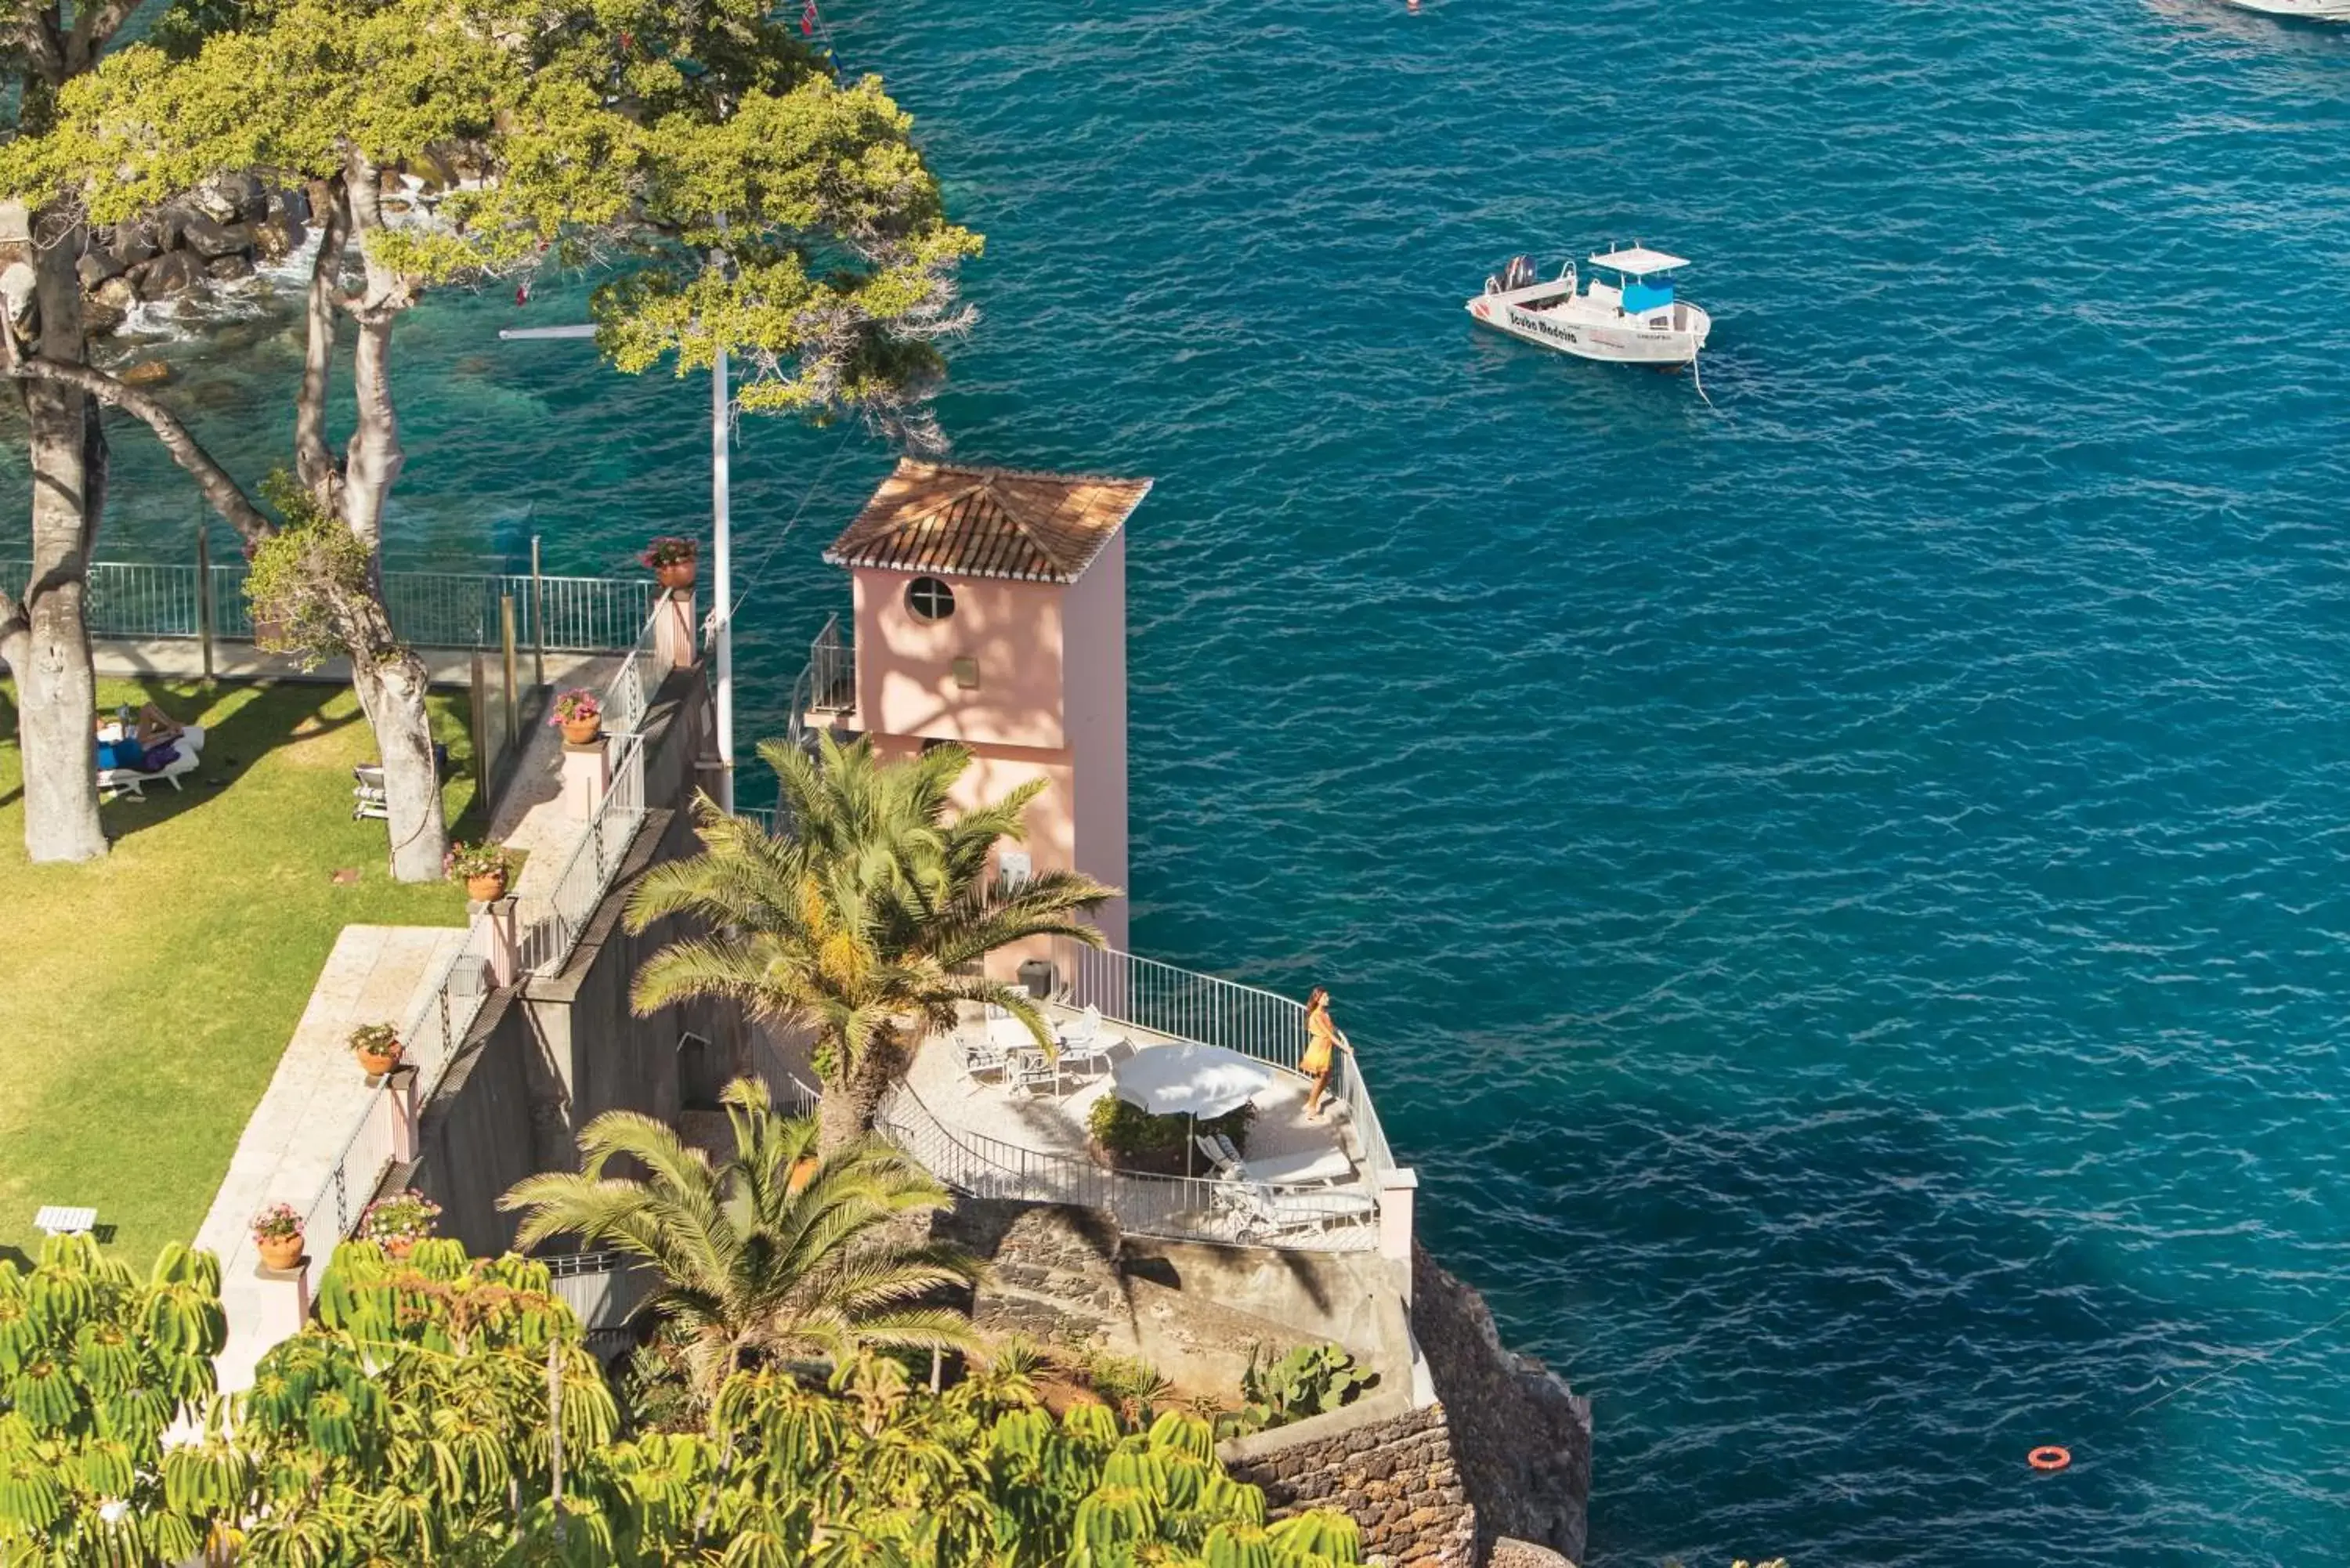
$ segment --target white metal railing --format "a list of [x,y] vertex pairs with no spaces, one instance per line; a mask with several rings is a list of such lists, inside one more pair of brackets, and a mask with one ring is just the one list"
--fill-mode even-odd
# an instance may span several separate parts
[[603,696],[605,726],[618,735],[631,735],[640,731],[654,691],[658,690],[662,673],[656,646],[656,628],[665,607],[658,601]]
[[620,738],[606,794],[565,866],[544,914],[536,918],[522,940],[521,965],[531,973],[545,975],[557,973],[569,960],[594,913],[608,891],[646,815],[643,777],[644,736],[636,733]]
[[[606,651],[627,648],[644,628],[660,590],[650,579],[388,571],[382,580],[393,628],[405,642],[422,647],[490,649],[503,646],[502,600],[510,595],[515,605],[517,647],[559,651]],[[121,639],[194,639],[203,635],[199,569],[192,563],[93,562],[88,569],[88,621],[92,636]],[[213,637],[225,640],[251,640],[254,632],[244,592],[246,567],[240,563],[210,566]],[[30,574],[29,561],[0,560],[0,580],[21,585]]]
[[[486,914],[473,920],[460,943],[432,976],[429,991],[401,1026],[402,1066],[415,1069],[418,1104],[429,1100],[494,986],[490,969],[491,932]],[[324,1181],[300,1208],[306,1234],[315,1245],[331,1249],[331,1240],[349,1235],[392,1160],[391,1115],[383,1102],[392,1091],[388,1083],[379,1083],[348,1123],[338,1153]],[[248,1231],[225,1263],[233,1278],[239,1270],[249,1273],[259,1259]]]
[[842,712],[856,709],[856,672],[853,648],[842,636],[837,614],[830,617],[810,645],[808,708],[817,711]]
[[1168,1239],[1265,1246],[1295,1251],[1357,1251],[1375,1249],[1378,1238],[1374,1189],[1286,1187],[1214,1177],[1173,1177],[1107,1168],[1084,1157],[1040,1152],[944,1124],[908,1085],[893,1086],[877,1113],[877,1130],[949,1188],[982,1199],[1085,1207],[1108,1211],[1123,1231]]

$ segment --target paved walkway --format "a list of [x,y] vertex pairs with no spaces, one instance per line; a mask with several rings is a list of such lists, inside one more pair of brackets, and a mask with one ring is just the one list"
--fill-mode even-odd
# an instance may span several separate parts
[[[426,984],[465,939],[459,929],[352,925],[342,929],[267,1089],[244,1128],[225,1179],[196,1239],[223,1260],[223,1295],[231,1328],[227,1346],[218,1360],[223,1390],[243,1389],[269,1341],[262,1326],[275,1321],[265,1299],[270,1287],[257,1278],[248,1224],[255,1211],[276,1200],[305,1207],[326,1184],[372,1093],[346,1044],[350,1031],[364,1023],[402,1023],[422,999]],[[310,1238],[321,1265],[331,1237]],[[353,1219],[370,1193],[348,1193]]]
[[[490,837],[527,857],[511,890],[516,898],[517,931],[525,935],[553,913],[553,895],[588,824],[570,811],[562,798],[561,775],[564,745],[560,729],[542,722],[524,739],[524,752],[503,794],[490,829]],[[601,656],[581,660],[563,680],[566,686],[584,686],[600,692],[608,691],[622,666],[624,656]],[[607,742],[608,749],[619,745],[616,737]]]

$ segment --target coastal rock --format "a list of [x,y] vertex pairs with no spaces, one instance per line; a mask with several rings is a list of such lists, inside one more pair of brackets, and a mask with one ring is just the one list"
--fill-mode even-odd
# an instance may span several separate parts
[[35,270],[27,262],[16,261],[0,270],[0,300],[5,300],[10,317],[21,320],[30,306],[37,281]]
[[306,226],[280,203],[273,202],[272,210],[251,226],[255,254],[275,260],[288,254],[300,247],[306,237]]
[[246,172],[219,177],[193,193],[187,200],[198,213],[219,223],[227,224],[262,215],[265,209],[266,191],[260,179]]
[[0,244],[26,244],[30,243],[29,213],[26,205],[22,201],[0,202]]
[[76,270],[82,287],[88,291],[94,291],[101,285],[118,276],[127,269],[127,265],[108,249],[95,248],[87,252],[77,260]]
[[193,286],[203,274],[198,261],[187,252],[172,249],[132,269],[130,274],[141,299],[153,300],[178,295]]
[[274,217],[283,213],[297,224],[307,224],[314,219],[313,199],[307,187],[276,189],[270,192],[265,215]]
[[167,362],[161,360],[147,360],[131,365],[119,373],[119,379],[128,386],[144,388],[159,387],[169,383],[173,378],[173,369]]
[[174,204],[168,204],[157,210],[153,222],[155,241],[159,252],[170,252],[181,248],[184,225],[191,213],[185,209]]
[[90,304],[112,318],[112,325],[117,325],[138,302],[138,295],[130,279],[124,275],[117,275],[107,279],[91,291]]
[[205,272],[208,276],[221,280],[233,280],[251,275],[254,270],[254,261],[249,254],[239,253],[216,257],[206,263]]
[[208,261],[226,256],[248,254],[255,249],[253,231],[241,223],[220,223],[200,213],[188,215],[182,227],[182,241],[185,247]]
[[1575,1568],[1575,1564],[1558,1552],[1547,1547],[1505,1536],[1495,1540],[1486,1568]]
[[151,219],[141,218],[126,221],[114,226],[109,249],[126,269],[153,258],[161,249],[157,224]]

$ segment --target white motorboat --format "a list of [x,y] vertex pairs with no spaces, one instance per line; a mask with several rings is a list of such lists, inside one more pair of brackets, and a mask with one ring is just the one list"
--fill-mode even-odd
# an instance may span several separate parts
[[2225,0],[2238,8],[2272,16],[2315,20],[2350,22],[2350,0]]
[[1703,309],[1676,297],[1672,274],[1689,264],[1685,259],[1637,244],[1588,257],[1594,275],[1579,293],[1575,264],[1568,262],[1554,280],[1540,280],[1531,257],[1514,257],[1502,275],[1488,278],[1482,294],[1465,302],[1467,310],[1479,321],[1524,339],[1592,360],[1664,367],[1694,366],[1710,331],[1711,318]]

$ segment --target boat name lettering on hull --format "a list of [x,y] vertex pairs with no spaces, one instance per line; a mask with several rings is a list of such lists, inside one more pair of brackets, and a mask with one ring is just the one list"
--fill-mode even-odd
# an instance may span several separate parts
[[1579,335],[1572,329],[1558,326],[1542,317],[1528,315],[1513,307],[1508,313],[1513,325],[1525,327],[1568,343],[1580,342]]

